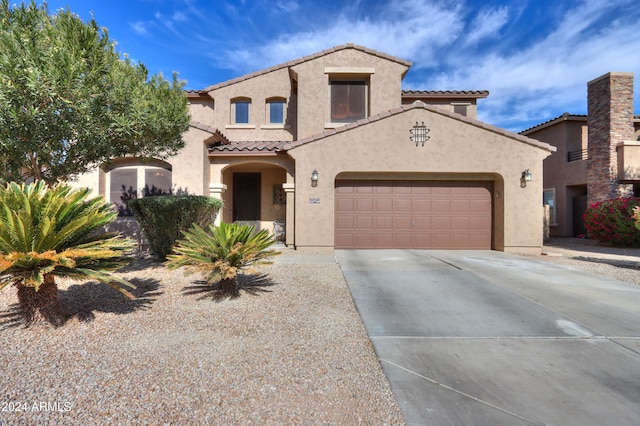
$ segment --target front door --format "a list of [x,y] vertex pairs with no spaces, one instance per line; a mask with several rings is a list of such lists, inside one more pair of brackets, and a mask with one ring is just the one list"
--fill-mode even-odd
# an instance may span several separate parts
[[261,173],[233,173],[233,221],[255,221],[260,220],[261,188]]

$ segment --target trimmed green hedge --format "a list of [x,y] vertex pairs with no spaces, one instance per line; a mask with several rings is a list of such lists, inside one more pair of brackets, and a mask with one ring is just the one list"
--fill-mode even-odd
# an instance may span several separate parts
[[219,210],[224,205],[220,199],[203,196],[186,195],[182,196],[168,196],[156,196],[130,200],[126,202],[139,223],[144,234],[148,240],[152,251],[160,261],[165,261],[167,256],[171,251],[177,240],[182,237],[182,232],[191,228],[193,224],[197,224],[204,229],[214,223]]

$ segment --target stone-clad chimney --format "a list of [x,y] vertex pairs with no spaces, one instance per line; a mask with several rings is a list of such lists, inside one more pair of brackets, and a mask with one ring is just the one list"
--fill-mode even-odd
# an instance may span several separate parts
[[633,74],[612,72],[590,81],[588,85],[588,161],[587,183],[588,204],[634,194],[632,185],[618,184],[617,179],[617,161],[616,146],[618,142],[634,140],[633,109]]

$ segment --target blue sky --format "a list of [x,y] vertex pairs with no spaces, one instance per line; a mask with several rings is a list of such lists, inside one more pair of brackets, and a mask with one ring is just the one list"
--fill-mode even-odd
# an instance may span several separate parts
[[511,1],[483,0],[390,0],[386,1],[268,0],[221,1],[217,0],[49,0],[50,12],[66,6],[85,20],[93,16],[118,44],[119,51],[146,65],[152,73],[161,72],[167,76],[177,70],[189,89],[198,89],[331,47],[351,42],[411,61],[413,66],[405,78],[402,89],[423,90],[490,90],[490,97],[479,100],[479,119],[510,130],[519,131],[567,112],[586,114],[586,82],[610,71],[635,72],[635,112],[640,115],[640,9],[637,0],[533,0]]

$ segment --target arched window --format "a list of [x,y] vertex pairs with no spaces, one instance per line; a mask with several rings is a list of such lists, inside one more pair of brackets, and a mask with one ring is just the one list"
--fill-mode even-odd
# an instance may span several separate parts
[[267,124],[280,124],[284,125],[285,121],[286,113],[286,102],[285,98],[279,97],[275,97],[266,99],[266,118]]
[[114,204],[121,216],[132,215],[126,205],[126,200],[151,195],[171,194],[172,186],[172,169],[170,164],[160,160],[144,160],[133,158],[127,158],[114,161],[109,167],[104,167],[106,174],[106,189],[105,198]]
[[232,99],[231,104],[231,124],[249,124],[250,120],[250,109],[251,99],[244,97]]

